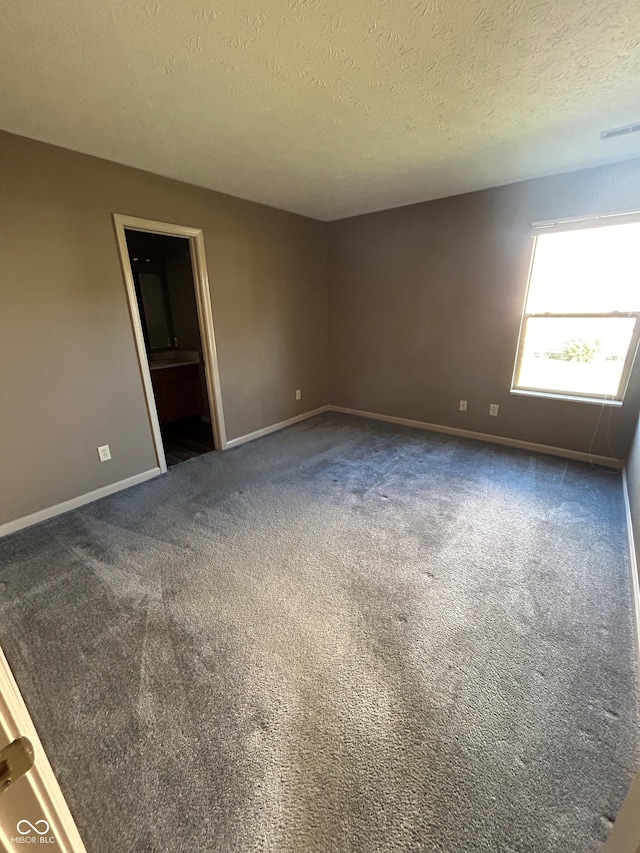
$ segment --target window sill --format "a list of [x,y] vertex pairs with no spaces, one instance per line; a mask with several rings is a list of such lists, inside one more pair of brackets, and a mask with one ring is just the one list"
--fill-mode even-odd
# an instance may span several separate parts
[[602,406],[622,407],[623,401],[614,399],[589,397],[550,392],[529,390],[526,389],[512,388],[510,393],[516,395],[542,398],[562,401],[594,404]]

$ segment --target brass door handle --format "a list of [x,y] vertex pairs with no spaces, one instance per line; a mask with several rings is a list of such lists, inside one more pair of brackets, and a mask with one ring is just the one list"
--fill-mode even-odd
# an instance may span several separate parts
[[34,761],[34,753],[33,746],[27,737],[19,737],[0,751],[0,794],[13,784],[16,780],[28,772],[33,765]]

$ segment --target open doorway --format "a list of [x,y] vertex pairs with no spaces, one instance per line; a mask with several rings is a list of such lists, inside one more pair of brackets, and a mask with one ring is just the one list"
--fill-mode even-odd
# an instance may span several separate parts
[[159,466],[163,472],[167,467],[226,446],[209,292],[201,231],[115,215],[114,219],[127,291],[132,322]]

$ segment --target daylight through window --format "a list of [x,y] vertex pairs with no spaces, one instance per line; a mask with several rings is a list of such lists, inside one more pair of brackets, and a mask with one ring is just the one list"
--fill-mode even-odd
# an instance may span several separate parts
[[577,225],[571,229],[537,233],[514,375],[513,391],[602,400],[622,400],[638,342],[640,307],[640,221],[625,221],[619,224]]

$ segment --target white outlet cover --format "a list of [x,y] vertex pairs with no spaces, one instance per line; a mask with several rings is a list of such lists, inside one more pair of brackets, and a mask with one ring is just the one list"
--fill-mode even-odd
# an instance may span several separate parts
[[499,412],[499,404],[490,404],[489,411],[489,415],[492,416],[498,416]]
[[109,445],[105,445],[97,448],[98,455],[101,462],[109,461],[112,457],[111,456],[110,449]]
[[296,400],[300,400],[301,398],[301,390],[299,389],[297,389],[295,393],[295,398]]
[[459,411],[467,412],[467,400],[460,400],[459,403]]

